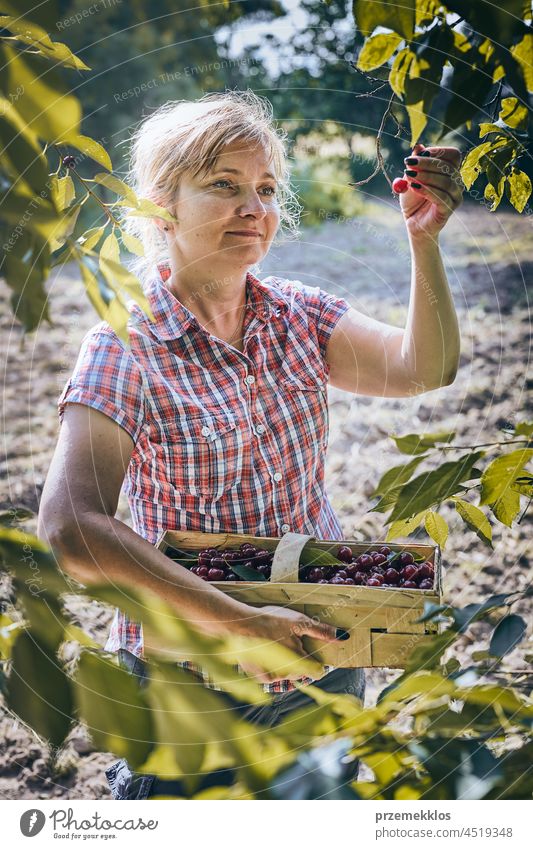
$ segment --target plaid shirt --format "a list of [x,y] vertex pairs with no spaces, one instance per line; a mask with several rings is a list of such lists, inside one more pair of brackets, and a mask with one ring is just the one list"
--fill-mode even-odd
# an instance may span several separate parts
[[[103,412],[129,433],[135,444],[123,485],[130,505],[133,529],[154,545],[165,529],[240,533],[276,537],[290,531],[310,533],[321,539],[342,539],[342,531],[324,489],[324,462],[328,438],[328,417],[326,348],[331,332],[350,304],[318,288],[272,276],[262,282],[249,271],[247,275],[247,302],[243,331],[243,352],[209,334],[196,318],[165,286],[171,269],[161,263],[145,290],[155,320],[151,322],[136,303],[129,302],[129,350],[106,322],[97,323],[84,337],[74,370],[57,402],[61,422],[66,402],[82,403]],[[117,609],[106,647],[108,651],[128,650],[138,656],[143,656],[142,627]],[[292,684],[287,681],[265,686],[270,693],[292,689]]]

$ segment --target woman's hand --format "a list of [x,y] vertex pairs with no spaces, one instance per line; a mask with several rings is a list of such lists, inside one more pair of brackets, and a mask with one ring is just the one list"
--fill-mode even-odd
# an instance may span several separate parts
[[[270,605],[260,608],[250,608],[250,617],[246,619],[245,630],[240,632],[249,636],[282,645],[290,649],[302,657],[308,657],[302,642],[302,636],[306,635],[327,642],[333,642],[337,639],[335,626],[317,622],[309,617],[291,609]],[[282,675],[266,672],[254,665],[239,661],[239,665],[246,672],[264,683],[271,683],[280,680],[298,680],[302,677],[301,673],[287,671]]]
[[454,210],[458,208],[462,202],[463,184],[460,177],[459,168],[461,160],[461,152],[455,147],[433,147],[425,148],[420,144],[416,144],[411,155],[406,158],[404,177],[410,188],[400,195],[400,204],[409,234],[414,237],[421,235],[436,237]]

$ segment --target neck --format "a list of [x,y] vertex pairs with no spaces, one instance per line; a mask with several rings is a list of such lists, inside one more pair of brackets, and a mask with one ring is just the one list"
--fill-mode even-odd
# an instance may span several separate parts
[[237,336],[241,333],[246,303],[246,288],[247,278],[246,274],[233,277],[223,277],[190,281],[181,273],[172,270],[165,284],[166,288],[188,309],[193,313],[200,322],[209,332],[222,338]]

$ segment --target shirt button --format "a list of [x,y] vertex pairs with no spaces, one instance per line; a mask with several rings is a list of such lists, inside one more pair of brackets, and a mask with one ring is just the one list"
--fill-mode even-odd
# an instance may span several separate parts
[[278,472],[276,472],[273,476],[274,481],[278,482],[281,481],[282,477],[282,474]]
[[252,375],[247,375],[244,380],[248,385],[252,385],[255,381],[255,377]]
[[283,524],[280,529],[282,533],[287,533],[289,530],[290,532],[290,525],[286,524]]
[[208,436],[210,435],[211,431],[209,427],[208,426],[204,426],[201,430],[202,435],[207,437]]
[[260,434],[262,434],[264,433],[266,429],[264,425],[262,424],[258,424],[256,427],[256,432]]

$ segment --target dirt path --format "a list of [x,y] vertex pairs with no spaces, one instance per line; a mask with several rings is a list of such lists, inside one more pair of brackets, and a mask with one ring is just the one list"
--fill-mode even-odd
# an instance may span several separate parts
[[[330,389],[331,428],[327,464],[327,488],[347,539],[382,539],[386,532],[382,514],[369,513],[369,495],[384,470],[403,461],[388,434],[447,429],[456,430],[464,445],[499,439],[498,427],[526,418],[527,403],[531,408],[531,318],[526,281],[532,277],[533,257],[530,220],[512,213],[490,215],[483,207],[463,207],[446,226],[440,242],[460,319],[462,338],[461,368],[454,385],[413,398],[387,399],[350,395],[337,389]],[[19,350],[20,330],[12,323],[7,286],[0,282],[0,310],[4,401],[3,440],[0,470],[0,507],[25,506],[36,511],[58,432],[56,400],[72,369],[85,331],[98,321],[84,293],[73,266],[50,278],[49,289],[55,327],[42,326]],[[327,219],[319,230],[306,230],[299,242],[273,248],[263,265],[261,276],[273,274],[319,286],[350,301],[356,308],[392,325],[403,326],[406,320],[410,281],[408,244],[396,201],[375,203],[362,218],[347,221]],[[102,770],[114,757],[94,750],[81,729],[76,729],[62,758],[60,775],[49,775],[39,741],[11,718],[0,712],[0,798],[108,798]],[[464,604],[505,588],[522,589],[532,581],[531,564],[526,552],[532,524],[526,519],[519,527],[494,529],[494,551],[489,552],[449,509],[443,512],[450,525],[450,538],[443,556],[446,567],[446,601]],[[97,605],[76,606],[77,620],[98,639],[104,641],[111,613]],[[383,685],[399,673],[392,670],[368,671],[367,704],[372,704]],[[474,637],[463,637],[459,657],[466,665],[471,652],[484,648],[487,626],[479,626]],[[523,647],[508,655],[507,668],[522,667]],[[128,503],[122,496],[117,517],[129,521]],[[517,609],[531,622],[531,610]],[[36,521],[26,523],[27,530],[36,531]]]

